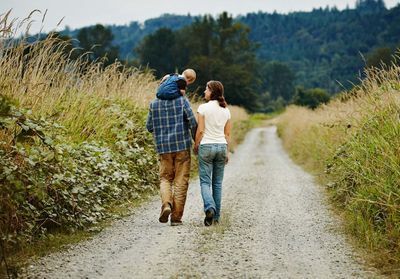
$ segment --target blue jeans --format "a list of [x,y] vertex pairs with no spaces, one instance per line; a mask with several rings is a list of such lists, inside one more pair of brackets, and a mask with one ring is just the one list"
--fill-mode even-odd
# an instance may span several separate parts
[[204,206],[204,211],[211,209],[215,211],[214,220],[219,220],[221,207],[222,185],[223,178],[227,151],[227,144],[201,144],[199,147],[199,151],[198,155],[199,161],[199,171],[201,192],[203,200]]

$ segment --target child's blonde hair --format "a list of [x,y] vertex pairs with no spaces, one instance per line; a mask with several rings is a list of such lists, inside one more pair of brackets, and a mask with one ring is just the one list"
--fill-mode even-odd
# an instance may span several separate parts
[[185,78],[187,80],[188,84],[193,83],[196,79],[196,72],[192,69],[188,69],[184,70],[182,74]]

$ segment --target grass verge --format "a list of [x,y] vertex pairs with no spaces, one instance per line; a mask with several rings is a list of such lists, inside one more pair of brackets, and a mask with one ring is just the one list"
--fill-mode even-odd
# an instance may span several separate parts
[[292,106],[278,120],[278,132],[283,140],[284,145],[294,160],[316,175],[320,183],[325,185],[332,202],[340,211],[345,221],[346,231],[353,235],[359,247],[362,247],[368,260],[385,274],[393,276],[400,276],[400,175],[400,71],[399,66],[392,66],[388,71],[373,69],[367,71],[362,85],[338,97],[330,103],[315,110]]

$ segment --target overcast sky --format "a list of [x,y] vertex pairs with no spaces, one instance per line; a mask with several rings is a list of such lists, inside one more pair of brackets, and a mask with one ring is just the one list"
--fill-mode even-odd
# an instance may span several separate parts
[[[352,9],[355,5],[356,0],[245,0],[157,0],[43,0],[0,0],[0,15],[13,8],[11,17],[22,19],[35,9],[43,11],[48,10],[43,28],[45,32],[55,29],[58,22],[65,16],[59,29],[63,29],[67,25],[73,29],[98,23],[105,24],[126,24],[132,21],[137,21],[142,22],[147,19],[157,17],[165,13],[169,13],[185,15],[189,13],[192,15],[207,14],[217,15],[223,11],[227,11],[234,16],[258,11],[286,13],[296,11],[309,11],[314,8],[330,6],[335,6],[340,9],[344,9],[348,4]],[[31,29],[33,32],[37,32],[41,26],[42,15],[38,13],[34,17],[36,22]],[[386,6],[390,8],[399,4],[400,0],[385,0]]]

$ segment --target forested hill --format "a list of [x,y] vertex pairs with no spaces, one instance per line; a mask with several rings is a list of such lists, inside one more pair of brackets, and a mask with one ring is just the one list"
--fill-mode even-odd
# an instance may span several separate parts
[[345,84],[347,80],[356,81],[358,72],[363,69],[365,63],[361,55],[368,56],[376,47],[387,47],[394,48],[400,46],[400,6],[387,10],[382,1],[369,0],[358,3],[357,8],[340,11],[336,9],[317,9],[307,13],[303,12],[292,13],[287,15],[260,13],[252,13],[237,19],[251,27],[250,39],[259,43],[258,56],[263,59],[288,62],[300,82],[307,87],[322,87],[334,92],[338,90],[337,80]]
[[[393,50],[400,45],[400,5],[391,9],[386,9],[382,0],[358,0],[356,8],[341,10],[334,8],[315,9],[311,12],[297,12],[286,14],[257,12],[234,18],[250,27],[250,39],[259,45],[256,52],[260,60],[269,61],[275,60],[287,63],[296,76],[295,84],[310,88],[319,87],[327,89],[331,94],[342,90],[340,83],[347,87],[358,81],[359,73],[363,70],[365,63],[362,56],[367,57],[378,48],[387,47]],[[137,22],[122,26],[110,26],[114,37],[113,43],[119,47],[119,57],[124,60],[130,60],[136,57],[135,48],[142,39],[162,27],[176,30],[194,22],[196,17],[190,16],[164,15],[160,17],[148,20],[141,24]],[[66,34],[74,36],[78,30]]]
[[190,24],[194,21],[194,17],[189,15],[185,16],[166,14],[160,17],[147,20],[141,25],[140,23],[136,22],[131,22],[128,26],[114,25],[110,26],[112,32],[114,36],[114,41],[115,45],[119,46],[121,60],[122,59],[132,58],[136,56],[134,50],[135,46],[142,40],[144,36],[148,35],[156,31],[161,28],[168,28],[174,30],[176,30]]

